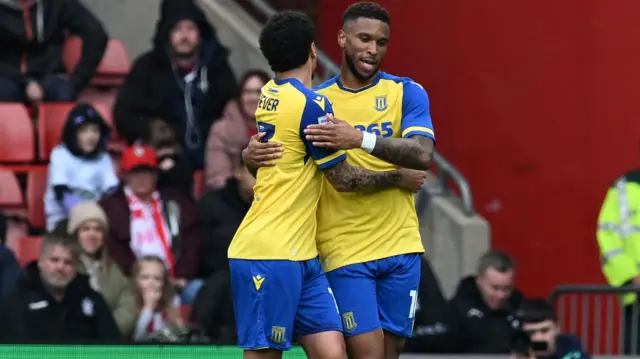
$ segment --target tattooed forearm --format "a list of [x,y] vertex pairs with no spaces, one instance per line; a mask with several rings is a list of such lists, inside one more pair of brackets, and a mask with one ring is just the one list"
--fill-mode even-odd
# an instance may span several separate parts
[[433,157],[434,149],[434,141],[429,137],[418,135],[414,135],[407,139],[399,138],[383,138],[379,136],[376,141],[375,146],[371,154],[378,158],[401,167],[418,170],[428,170]]
[[401,180],[401,174],[397,171],[391,171],[379,172],[368,170],[358,167],[351,166],[345,161],[322,171],[335,189],[339,192],[374,192],[394,187]]

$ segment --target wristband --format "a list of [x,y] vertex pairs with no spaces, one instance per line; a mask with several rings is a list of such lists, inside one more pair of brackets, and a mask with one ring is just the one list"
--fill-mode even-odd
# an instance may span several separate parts
[[373,134],[366,132],[363,131],[362,145],[359,147],[369,153],[371,153],[373,150],[375,146],[377,138],[377,136]]

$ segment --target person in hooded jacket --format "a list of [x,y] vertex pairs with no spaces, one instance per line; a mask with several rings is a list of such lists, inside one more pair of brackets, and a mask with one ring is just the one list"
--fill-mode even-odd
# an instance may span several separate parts
[[[0,0],[0,76],[0,102],[26,102],[34,105],[44,101],[74,101],[95,73],[107,46],[108,37],[99,20],[93,15],[77,0]],[[80,60],[71,74],[67,75],[63,65],[62,54],[65,41],[69,34],[80,37],[82,41],[82,52]]]
[[153,44],[153,49],[137,58],[116,100],[114,108],[114,119],[118,131],[131,145],[140,137],[147,121],[153,118],[163,118],[171,125],[194,170],[202,169],[204,165],[204,149],[207,134],[213,122],[219,119],[226,104],[236,92],[236,79],[228,63],[228,51],[217,39],[214,28],[210,25],[201,10],[190,0],[166,0],[162,2],[160,18],[158,22]]
[[39,259],[27,265],[22,279],[13,293],[0,305],[0,342],[47,342],[64,343],[87,342],[101,343],[121,340],[121,336],[110,310],[101,295],[92,289],[86,276],[77,274],[78,255],[74,242],[69,237],[49,234],[44,237]]
[[509,354],[509,342],[514,332],[519,329],[519,319],[514,315],[524,297],[519,291],[514,288],[515,270],[514,260],[507,253],[491,250],[480,257],[478,262],[476,275],[463,278],[459,283],[457,290],[449,303],[452,317],[449,342],[454,343],[453,352],[471,354]]
[[67,218],[70,209],[78,202],[88,200],[97,201],[107,192],[117,186],[119,182],[111,159],[107,151],[110,130],[108,125],[98,112],[90,105],[81,103],[77,105],[70,111],[62,133],[62,143],[56,146],[51,152],[48,173],[47,187],[44,199],[47,231],[53,231],[60,220]]

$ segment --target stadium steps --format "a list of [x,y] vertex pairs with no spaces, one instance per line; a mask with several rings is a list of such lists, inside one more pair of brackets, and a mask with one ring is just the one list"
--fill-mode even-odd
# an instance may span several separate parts
[[439,280],[444,294],[449,297],[453,295],[458,282],[461,277],[475,272],[475,265],[478,257],[490,248],[490,225],[485,219],[477,214],[470,216],[466,215],[463,211],[460,198],[453,194],[442,191],[442,186],[438,178],[430,174],[423,189],[419,195],[418,204],[421,237],[426,249],[426,253]]

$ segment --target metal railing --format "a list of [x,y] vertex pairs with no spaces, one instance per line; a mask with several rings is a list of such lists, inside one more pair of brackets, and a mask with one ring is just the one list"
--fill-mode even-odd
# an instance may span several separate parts
[[613,287],[606,285],[586,285],[563,285],[556,288],[551,296],[550,300],[556,305],[559,323],[562,330],[577,335],[581,338],[586,349],[595,355],[610,355],[615,354],[636,355],[640,354],[640,307],[637,300],[632,305],[622,306],[621,295],[628,294],[640,294],[640,287]]

